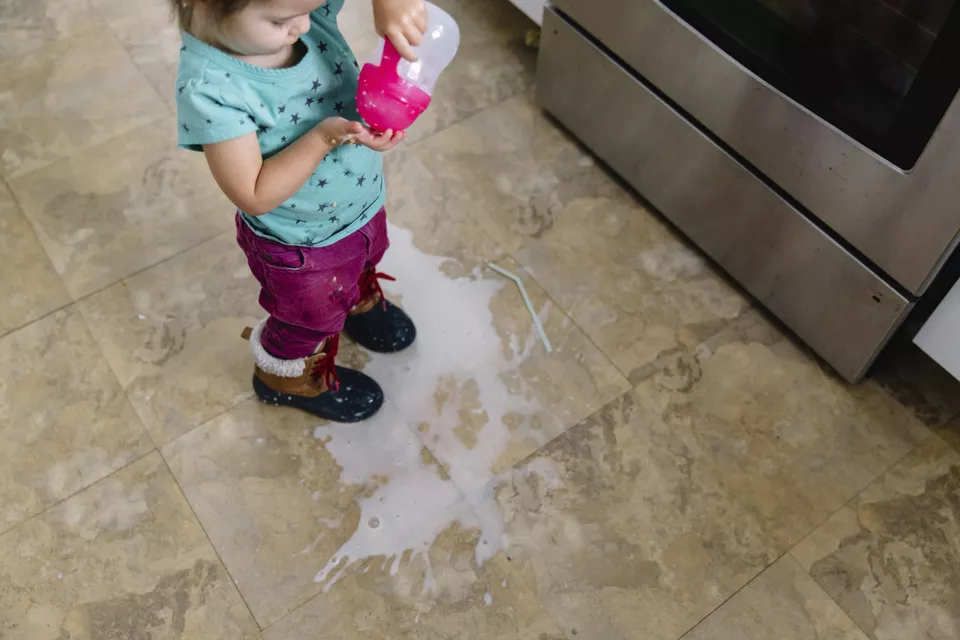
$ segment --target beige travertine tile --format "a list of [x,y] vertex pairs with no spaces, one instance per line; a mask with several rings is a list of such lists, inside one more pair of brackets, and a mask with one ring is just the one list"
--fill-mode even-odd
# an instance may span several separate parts
[[232,229],[235,209],[222,194],[210,174],[202,155],[176,149],[174,121],[166,120],[119,137],[12,181],[11,187],[38,231],[40,239],[72,294],[80,298],[158,262]]
[[0,63],[0,126],[0,173],[9,178],[26,174],[57,159],[69,157],[79,151],[152,122],[169,113],[169,109],[104,26],[69,39],[54,42],[21,57]]
[[443,535],[431,554],[430,561],[436,576],[436,591],[424,593],[422,579],[424,564],[418,561],[401,568],[395,577],[376,570],[347,577],[328,593],[320,594],[263,632],[263,640],[290,640],[309,637],[319,640],[351,640],[364,638],[388,638],[392,640],[430,638],[457,640],[491,639],[514,640],[567,640],[534,595],[522,581],[489,566],[472,568],[470,561],[472,540],[469,534],[453,530]]
[[775,560],[776,551],[753,517],[728,496],[718,484],[710,458],[690,448],[674,431],[675,426],[661,420],[633,394],[626,394],[540,450],[519,469],[506,474],[496,493],[509,541],[508,557],[570,638],[674,640]]
[[4,443],[0,450],[0,531],[5,530],[124,466],[153,448],[150,440],[77,311],[70,309],[59,312],[0,339],[0,435]]
[[103,23],[85,0],[5,0],[0,11],[0,32],[3,36],[0,40],[0,64],[5,61],[18,58],[51,42],[73,36],[96,27],[101,27]]
[[515,251],[516,258],[628,378],[656,359],[659,354],[694,345],[718,330],[748,307],[746,300],[711,269],[710,265],[644,209],[538,111],[528,95],[522,95],[447,130],[407,151],[402,168],[389,179],[392,189],[403,180],[408,161],[423,177],[416,182],[428,205],[444,210],[446,220],[468,220],[470,225],[481,226],[507,251]]
[[80,306],[93,333],[158,447],[252,396],[250,381],[253,367],[248,344],[239,337],[243,327],[257,322],[263,313],[258,304],[259,286],[249,272],[244,254],[229,233],[83,300]]
[[[313,580],[330,563],[333,579],[339,567],[355,562],[346,575],[366,573],[384,586],[410,590],[409,580],[422,587],[428,569],[410,554],[428,551],[435,561],[432,571],[471,572],[468,560],[474,556],[475,536],[458,533],[457,522],[472,523],[468,508],[451,481],[389,402],[374,419],[359,425],[330,425],[301,412],[266,407],[253,399],[167,445],[162,452],[260,625],[268,626],[330,584],[334,594],[355,589],[349,577],[341,581]],[[461,545],[456,558],[444,557],[442,539],[453,538]],[[391,577],[389,568],[395,560],[404,567],[403,577]]]
[[4,261],[0,272],[0,336],[70,302],[70,297],[26,219],[4,184],[0,182],[0,255]]
[[[288,409],[266,407],[253,399],[167,445],[162,452],[257,620],[265,627],[317,593],[324,587],[313,579],[337,553],[376,573],[393,561],[391,550],[406,553],[406,541],[422,547],[421,536],[432,538],[448,527],[433,532],[426,520],[454,511],[463,498],[390,403],[374,419],[359,425],[328,425],[310,415]],[[432,505],[414,513],[419,496]],[[353,540],[369,552],[369,557],[350,546]],[[379,518],[376,529],[369,526],[373,517]]]
[[635,389],[536,453],[530,464],[553,464],[559,469],[553,482],[532,481],[512,473],[498,494],[511,539],[519,540],[511,550],[548,609],[567,627],[592,630],[603,638],[676,638],[843,505],[930,434],[909,412],[871,382],[852,388],[831,377],[758,314],[750,312],[694,350],[662,357]]
[[417,249],[428,254],[448,257],[441,267],[450,278],[471,274],[479,264],[501,259],[507,255],[486,230],[479,218],[466,215],[449,205],[451,198],[447,184],[437,181],[431,169],[414,147],[403,146],[385,156],[384,172],[387,183],[387,205],[388,219],[393,223],[413,233],[413,242]]
[[866,636],[797,563],[791,556],[784,556],[685,636],[685,640],[866,640]]
[[942,640],[957,638],[960,633],[960,557],[956,542],[960,537],[960,455],[937,437],[932,437],[841,510],[794,549],[792,554],[823,588],[870,637],[876,640],[903,640],[907,639]]
[[233,640],[253,637],[258,629],[159,455],[153,453],[10,532],[0,537],[0,627],[0,637],[11,640],[52,640],[126,638],[176,638],[182,640]]
[[167,0],[141,0],[132,2],[128,0],[89,0],[93,8],[100,14],[127,51],[136,65],[156,89],[162,99],[172,104],[175,99],[175,82],[181,44],[179,30],[174,19],[170,4]]
[[931,434],[912,414],[871,381],[851,387],[835,377],[768,322],[761,313],[751,311],[691,352],[662,358],[661,369],[639,384],[635,391],[638,405],[667,425],[694,450],[711,459],[719,483],[731,499],[754,515],[781,552],[787,550]]

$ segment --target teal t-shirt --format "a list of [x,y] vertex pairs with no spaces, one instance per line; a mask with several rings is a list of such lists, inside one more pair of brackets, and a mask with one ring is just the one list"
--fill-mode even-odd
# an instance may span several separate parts
[[[338,115],[351,120],[360,120],[355,101],[360,67],[336,25],[337,16],[345,0],[329,0],[311,15],[311,30],[300,38],[306,53],[295,66],[282,69],[267,69],[245,63],[184,33],[176,88],[179,146],[199,152],[204,145],[228,140],[256,132],[264,159],[278,153],[327,117]],[[245,221],[258,235],[289,245],[312,247],[328,246],[361,228],[384,206],[385,194],[381,154],[358,144],[334,148],[319,165],[309,181],[278,209],[258,217],[241,213]]]

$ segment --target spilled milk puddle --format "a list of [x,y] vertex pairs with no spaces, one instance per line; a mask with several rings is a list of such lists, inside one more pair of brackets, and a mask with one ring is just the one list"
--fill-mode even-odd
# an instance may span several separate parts
[[[474,556],[480,565],[506,547],[503,517],[494,495],[495,467],[512,442],[525,439],[543,443],[544,435],[528,425],[529,417],[541,409],[535,398],[511,390],[506,382],[540,341],[531,324],[528,335],[508,336],[506,348],[497,330],[491,304],[504,287],[515,285],[493,276],[482,277],[479,269],[467,277],[450,278],[441,271],[448,258],[427,255],[415,248],[412,232],[390,225],[392,247],[380,268],[398,279],[388,288],[418,324],[418,341],[406,354],[374,355],[364,369],[384,386],[389,405],[371,421],[360,425],[330,425],[316,428],[314,434],[342,469],[340,483],[367,488],[356,500],[361,513],[356,529],[314,577],[327,590],[369,560],[378,559],[395,575],[402,563],[420,558],[425,563],[424,592],[435,590],[436,583],[428,552],[440,535],[454,526],[479,532]],[[542,459],[524,472],[540,475],[550,485],[556,476]],[[327,519],[318,523],[317,542],[303,553],[308,553],[340,523]],[[422,452],[425,443],[436,460]]]

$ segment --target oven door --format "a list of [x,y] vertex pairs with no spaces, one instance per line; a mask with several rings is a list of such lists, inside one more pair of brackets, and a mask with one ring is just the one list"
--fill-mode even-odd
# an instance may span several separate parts
[[[843,78],[824,59],[808,60],[782,42],[794,32],[743,23],[743,11],[751,5],[822,5],[826,0],[590,0],[555,0],[556,7],[701,125],[808,211],[814,220],[909,293],[921,295],[955,245],[960,229],[960,100],[955,99],[960,70],[953,49],[960,47],[960,9],[952,9],[922,55],[917,76],[883,77],[888,85],[908,95],[912,89],[923,89],[925,101],[884,115],[871,108],[858,127],[856,105],[876,106],[877,96],[844,87]],[[818,73],[836,97],[838,91],[857,94],[850,99],[818,101],[810,92]],[[795,65],[785,69],[763,58],[764,45],[782,53]]]

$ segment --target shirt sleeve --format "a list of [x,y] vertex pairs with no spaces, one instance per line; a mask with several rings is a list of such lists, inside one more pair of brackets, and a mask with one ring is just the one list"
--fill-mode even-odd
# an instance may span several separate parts
[[243,100],[238,97],[228,85],[200,79],[191,79],[178,84],[177,91],[178,145],[183,148],[195,151],[202,151],[204,145],[234,139],[257,131],[258,127],[253,116]]

